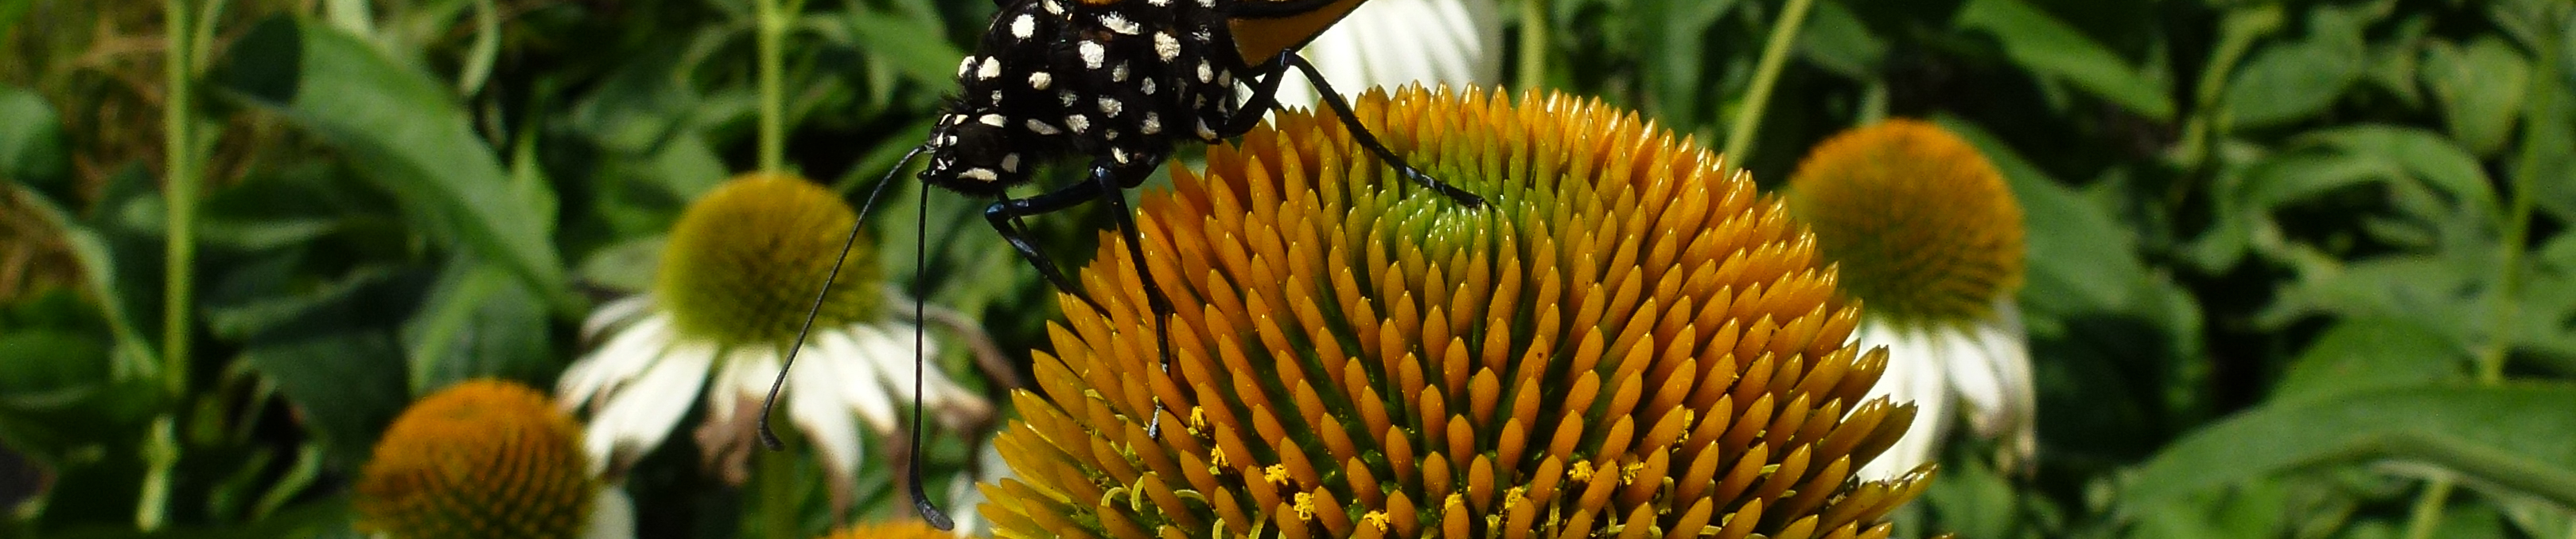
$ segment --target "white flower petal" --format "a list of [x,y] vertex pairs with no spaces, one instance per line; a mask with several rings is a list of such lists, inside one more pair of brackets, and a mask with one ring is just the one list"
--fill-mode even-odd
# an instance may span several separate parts
[[607,465],[611,469],[622,469],[634,459],[658,446],[695,401],[706,380],[715,352],[710,345],[683,342],[676,345],[629,385],[610,395],[593,416],[587,434],[586,444],[596,463]]
[[[1302,52],[1341,93],[1357,96],[1374,86],[1394,88],[1415,81],[1433,87],[1444,83],[1454,87],[1491,84],[1499,78],[1501,55],[1494,53],[1501,40],[1497,3],[1491,0],[1377,0],[1365,3],[1307,45]],[[1280,104],[1304,108],[1316,103],[1317,95],[1306,79],[1294,69],[1280,85],[1277,96]]]
[[790,372],[786,397],[789,417],[817,448],[827,466],[842,482],[854,478],[863,448],[863,442],[852,418],[854,406],[847,404],[846,395],[851,392],[872,393],[874,388],[841,385],[842,370],[857,359],[824,354],[813,354]]
[[593,509],[580,535],[581,539],[632,539],[636,537],[634,511],[631,499],[623,490],[622,484],[610,484],[603,486],[594,499]]
[[[1967,337],[1976,352],[1972,356],[1953,359],[1952,383],[1972,412],[1970,419],[1979,436],[1990,438],[2002,437],[2009,462],[2028,456],[2035,448],[2035,387],[2032,381],[2030,355],[2018,307],[2010,297],[1996,301],[1994,317],[1978,324]],[[1961,380],[1962,376],[1982,380]]]
[[1864,467],[1857,476],[1864,481],[1893,478],[1933,460],[1942,443],[1951,415],[1949,390],[1944,372],[1947,367],[1943,351],[1918,332],[1888,327],[1884,324],[1864,319],[1856,345],[1865,348],[1883,346],[1888,347],[1888,367],[1871,392],[1872,396],[1887,396],[1896,404],[1912,401],[1918,408],[1914,421],[1903,436],[1887,451]]
[[632,320],[645,313],[653,304],[652,295],[646,294],[627,297],[613,301],[598,307],[591,316],[585,319],[580,334],[582,339],[587,342],[598,338],[603,333]]
[[[889,393],[891,376],[884,371],[889,365],[889,351],[899,346],[886,341],[882,334],[872,331],[860,332],[855,327],[853,331],[825,331],[815,336],[822,354],[842,361],[838,373],[842,397],[879,436],[888,436],[899,426],[894,400]],[[909,347],[900,348],[903,352],[901,364],[909,366]],[[908,378],[901,391],[909,391]]]
[[778,359],[768,348],[759,346],[737,346],[722,352],[716,376],[711,380],[708,397],[710,417],[731,419],[737,414],[736,406],[744,402],[765,399],[768,388],[778,370]]
[[568,367],[557,381],[558,404],[569,411],[591,404],[593,397],[616,393],[618,388],[645,371],[671,347],[676,334],[671,328],[672,320],[668,315],[654,314],[643,319],[619,332],[601,347]]

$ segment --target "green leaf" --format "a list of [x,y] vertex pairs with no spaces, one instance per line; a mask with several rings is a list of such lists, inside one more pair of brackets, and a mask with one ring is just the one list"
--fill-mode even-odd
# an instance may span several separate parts
[[2229,123],[2236,127],[2258,127],[2302,119],[2327,110],[2362,73],[2365,51],[2360,24],[2338,10],[2322,9],[2311,12],[2306,39],[2292,43],[2276,43],[2261,50],[2229,82],[2223,98]]
[[2279,404],[2326,398],[2358,391],[2419,386],[2438,381],[2462,377],[2470,355],[2462,343],[2411,321],[2386,318],[2353,318],[2338,322],[2293,360],[2283,380],[2275,387],[2270,403]]
[[69,147],[64,134],[60,117],[49,103],[34,92],[14,86],[0,86],[0,181],[16,181],[55,196],[65,196],[69,170]]
[[2475,157],[2439,134],[2411,127],[2363,124],[2331,128],[2304,134],[2301,138],[2338,150],[2348,157],[2384,162],[2403,174],[2449,195],[2468,214],[2484,214],[2500,211],[2491,180]]
[[490,148],[472,129],[467,113],[443,85],[426,74],[390,60],[360,38],[330,27],[304,23],[281,15],[265,21],[237,42],[211,80],[245,101],[273,111],[338,148],[360,172],[403,199],[423,225],[510,269],[530,288],[569,312],[580,302],[565,289],[561,263],[541,217],[551,210],[530,207]]
[[[70,213],[50,199],[13,184],[0,183],[0,187],[18,191],[18,200],[31,209],[38,219],[60,232],[72,255],[82,265],[85,288],[98,303],[116,341],[112,370],[121,379],[156,378],[159,367],[157,345],[143,337],[142,328],[131,315],[132,308],[154,298],[145,296],[158,290],[140,280],[158,276],[140,277],[120,271],[132,266],[122,266],[107,238],[88,223],[76,220]],[[123,178],[140,178],[141,174],[126,174]],[[119,182],[111,181],[111,193]],[[111,196],[102,202],[119,201]]]
[[2138,507],[2149,507],[2198,492],[2267,477],[2299,468],[2393,460],[2426,462],[2565,505],[2576,506],[2576,452],[2576,414],[2561,413],[2576,399],[2576,384],[2558,382],[2479,386],[2451,385],[2360,390],[2329,397],[2283,402],[2256,408],[2198,430],[2166,447],[2137,471],[2125,494]]
[[935,15],[927,12],[913,12],[905,14],[891,14],[862,9],[848,11],[846,23],[852,39],[872,57],[892,61],[897,71],[916,82],[928,84],[947,84],[953,80],[958,59],[967,54],[940,36],[922,36],[921,28],[942,28]]
[[1870,80],[1876,78],[1888,48],[1885,41],[1876,36],[1860,17],[1840,1],[1825,0],[1815,3],[1801,36],[1800,54],[1802,58],[1838,75],[1857,80]]
[[2435,41],[2426,45],[2420,77],[2440,106],[2447,130],[2475,155],[2490,156],[2501,150],[2511,132],[2514,120],[2522,111],[2522,102],[2529,88],[2530,65],[2512,45],[2492,36],[2482,36],[2462,48],[2445,41]]
[[2164,81],[2156,81],[2106,47],[2065,22],[2021,0],[1969,0],[1951,24],[1958,29],[1991,33],[2015,63],[2041,76],[2056,77],[2134,112],[2154,119],[2171,121],[2177,108]]
[[411,367],[410,390],[414,396],[424,396],[438,388],[471,378],[494,377],[527,381],[540,380],[552,364],[552,340],[545,308],[501,267],[458,256],[431,289],[422,310],[404,325],[402,335]]

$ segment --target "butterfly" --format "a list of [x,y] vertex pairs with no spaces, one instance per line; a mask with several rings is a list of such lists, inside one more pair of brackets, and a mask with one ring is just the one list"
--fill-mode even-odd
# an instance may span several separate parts
[[[1000,236],[1049,283],[1095,309],[1101,308],[1040,251],[1023,219],[1093,203],[1106,204],[1140,274],[1147,267],[1143,244],[1123,194],[1146,180],[1183,143],[1217,143],[1251,130],[1276,103],[1276,89],[1289,69],[1301,70],[1362,147],[1393,167],[1401,178],[1472,208],[1483,205],[1483,199],[1416,170],[1369,133],[1348,104],[1297,50],[1367,0],[997,0],[998,10],[972,53],[961,60],[956,75],[959,91],[944,104],[926,142],[904,157],[905,162],[927,152],[929,165],[917,176],[922,182],[971,197],[994,199],[983,214]],[[1033,196],[1012,197],[1009,189],[1032,182],[1040,164],[1075,158],[1089,159],[1086,178]],[[1149,274],[1143,274],[1143,291],[1154,317],[1165,371],[1170,357],[1167,319],[1174,307]],[[917,466],[911,467],[909,486],[914,507],[933,525],[946,530],[951,522],[924,496]],[[919,455],[921,413],[915,403],[913,449]],[[860,209],[861,220],[888,182],[882,181]],[[764,441],[777,446],[766,424],[766,403],[761,430]],[[1148,433],[1158,430],[1160,413],[1148,420]]]

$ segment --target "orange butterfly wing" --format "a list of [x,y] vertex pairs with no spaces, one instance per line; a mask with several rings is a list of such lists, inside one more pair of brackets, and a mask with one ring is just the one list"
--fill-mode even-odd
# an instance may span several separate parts
[[[1257,65],[1285,51],[1302,46],[1346,16],[1365,0],[1338,0],[1305,13],[1287,17],[1266,19],[1230,19],[1228,23],[1237,51],[1245,65]],[[1235,0],[1239,2],[1275,2],[1283,0]]]

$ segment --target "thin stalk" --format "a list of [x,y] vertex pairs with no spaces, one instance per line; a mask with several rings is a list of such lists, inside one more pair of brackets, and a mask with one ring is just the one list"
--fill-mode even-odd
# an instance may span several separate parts
[[1518,79],[1517,86],[1525,90],[1537,89],[1545,85],[1550,34],[1548,0],[1522,0],[1521,5],[1521,38],[1519,46]]
[[[2489,339],[2475,357],[2475,379],[2481,385],[2495,385],[2504,382],[2504,367],[2513,342],[2522,274],[2519,270],[2524,259],[2534,208],[2533,190],[2536,177],[2544,173],[2539,166],[2539,140],[2544,137],[2542,122],[2525,122],[2522,146],[2508,181],[2500,227],[2499,263],[2496,267],[2497,290],[2491,297],[2488,323]],[[2415,505],[2405,536],[2410,539],[2427,539],[2432,537],[2455,485],[2448,475],[2431,480]],[[2557,50],[2553,39],[2544,38],[2538,72],[2531,80],[2533,97],[2525,112],[2531,117],[2556,117],[2561,105],[2557,102],[2558,58],[2548,52]]]
[[165,0],[165,34],[167,99],[164,107],[166,229],[163,364],[164,388],[173,399],[187,393],[190,352],[195,216],[201,180],[195,149],[193,102],[194,40],[187,38],[192,23],[186,0]]
[[1762,55],[1758,61],[1754,77],[1729,132],[1722,155],[1731,162],[1742,162],[1759,127],[1766,108],[1767,101],[1785,64],[1786,58],[1803,26],[1803,22],[1813,0],[1788,0],[1779,18],[1775,22]]
[[2408,539],[2430,539],[2443,518],[2443,509],[2456,485],[2453,479],[2447,475],[2431,479],[2411,509],[2404,537]]
[[757,90],[759,95],[757,145],[759,170],[773,172],[784,171],[783,55],[783,39],[788,20],[787,9],[780,5],[781,0],[756,0],[755,26]]

